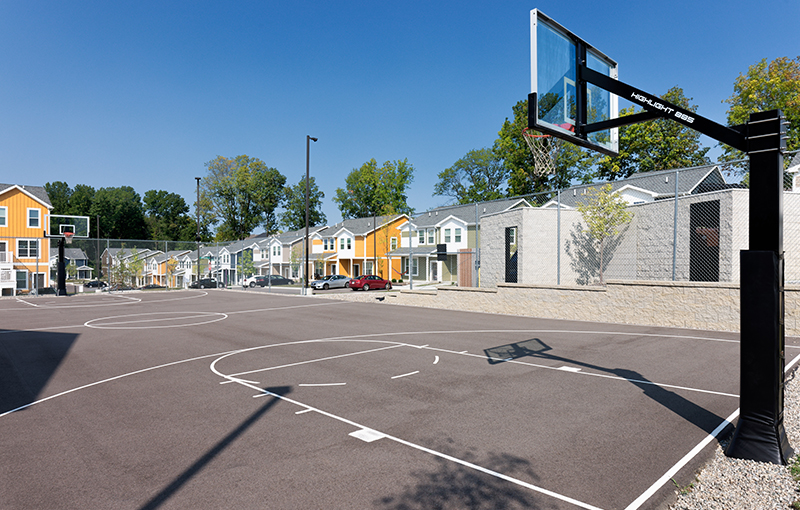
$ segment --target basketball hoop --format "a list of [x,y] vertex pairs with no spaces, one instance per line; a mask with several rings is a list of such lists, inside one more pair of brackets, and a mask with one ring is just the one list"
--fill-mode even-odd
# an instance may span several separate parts
[[74,238],[74,233],[72,232],[64,232],[63,234],[64,236],[65,244],[68,245],[72,244],[73,236]]
[[561,149],[561,139],[545,134],[535,134],[526,127],[523,131],[523,138],[528,146],[534,158],[534,163],[533,174],[539,177],[556,173],[556,163],[557,157]]

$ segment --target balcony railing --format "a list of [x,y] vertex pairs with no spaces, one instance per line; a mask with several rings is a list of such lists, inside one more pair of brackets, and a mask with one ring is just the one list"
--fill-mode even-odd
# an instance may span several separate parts
[[7,251],[0,251],[0,263],[12,263],[13,261],[13,252]]

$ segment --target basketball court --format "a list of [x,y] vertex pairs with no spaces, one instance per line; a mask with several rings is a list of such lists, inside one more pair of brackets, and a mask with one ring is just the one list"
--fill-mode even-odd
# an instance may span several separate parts
[[[5,438],[0,487],[6,508],[534,508],[655,508],[674,491],[673,478],[684,486],[713,451],[717,436],[738,409],[738,334],[537,319],[227,290],[200,290],[0,300],[0,376],[4,390],[0,403],[0,434]],[[794,360],[800,352],[797,339],[789,339],[786,359]]]

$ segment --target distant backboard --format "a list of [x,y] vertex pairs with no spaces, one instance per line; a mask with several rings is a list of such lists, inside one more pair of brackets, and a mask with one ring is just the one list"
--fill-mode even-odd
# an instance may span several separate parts
[[577,145],[599,151],[605,154],[616,155],[618,151],[618,128],[612,128],[589,132],[583,127],[618,117],[617,96],[595,85],[588,83],[581,79],[580,63],[585,61],[585,66],[613,79],[618,79],[618,68],[617,63],[535,8],[530,14],[531,32],[531,98],[535,98],[529,122],[529,128],[559,137]]
[[89,238],[89,217],[85,216],[53,215],[48,215],[46,235],[49,237],[64,237],[64,232],[69,232],[73,233],[75,238]]

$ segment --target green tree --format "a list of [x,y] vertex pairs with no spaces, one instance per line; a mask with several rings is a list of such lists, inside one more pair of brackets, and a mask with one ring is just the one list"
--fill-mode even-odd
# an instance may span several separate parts
[[607,184],[598,188],[592,187],[587,190],[585,200],[579,203],[577,207],[587,225],[585,232],[589,234],[596,244],[599,255],[599,271],[600,285],[604,282],[603,274],[605,263],[604,250],[609,241],[618,236],[620,232],[619,227],[631,221],[633,213],[627,209],[627,204],[619,195],[612,191],[612,184]]
[[[536,175],[534,157],[523,137],[523,131],[527,126],[528,108],[527,99],[513,105],[513,120],[505,119],[492,148],[496,157],[502,160],[508,174],[508,196],[517,196],[569,186],[573,181],[590,182],[593,177],[591,169],[598,157],[595,153],[585,151],[571,143],[563,142],[555,163],[556,169],[555,174]],[[539,102],[539,111],[547,109],[547,104],[552,103],[552,96],[545,95]]]
[[245,250],[242,254],[238,259],[237,264],[237,273],[244,278],[250,277],[257,271],[253,262],[253,254],[251,250]]
[[147,228],[141,199],[134,189],[128,186],[104,188],[97,190],[91,207],[89,216],[93,217],[100,216],[101,233],[105,237],[119,239],[147,239]]
[[490,149],[484,148],[477,150],[471,150],[463,157],[456,161],[453,166],[444,170],[438,174],[439,180],[435,185],[433,195],[452,197],[458,204],[466,204],[483,201],[500,199],[505,196],[504,187],[508,172],[502,163]]
[[180,195],[160,190],[148,190],[143,197],[145,214],[150,235],[150,239],[157,240],[190,241],[195,239],[196,233],[196,221],[188,216],[189,208],[184,199]]
[[70,197],[68,211],[66,214],[78,216],[89,216],[96,192],[96,191],[93,187],[83,184],[77,184],[74,189]]
[[73,191],[66,182],[58,181],[45,183],[44,188],[48,195],[50,202],[53,207],[51,214],[62,215],[67,214],[69,207],[69,202]]
[[241,155],[231,159],[219,156],[205,165],[208,170],[207,176],[201,181],[202,195],[210,206],[208,217],[212,224],[220,223],[216,236],[219,241],[245,239],[258,225],[264,225],[268,228],[275,223],[275,210],[281,203],[286,178],[276,169],[269,167],[259,159]]
[[[284,188],[284,201],[285,212],[282,213],[280,223],[288,230],[297,230],[305,227],[305,200],[306,184],[305,177],[302,177],[297,185]],[[314,177],[309,177],[309,225],[313,226],[318,225],[324,225],[326,221],[326,217],[322,210],[322,201],[324,194],[316,184]],[[267,231],[268,235],[275,232]]]
[[[670,119],[661,117],[653,120],[622,127],[619,131],[619,155],[615,157],[604,156],[598,164],[597,177],[608,180],[626,178],[636,172],[647,172],[705,165],[711,163],[707,155],[709,148],[700,146],[701,133]],[[669,89],[661,98],[670,103],[693,112],[697,111],[697,105],[691,104],[692,99],[685,97],[683,89],[677,86]],[[620,111],[620,117],[639,113],[643,110],[632,107]]]
[[[727,119],[729,125],[738,125],[747,122],[751,113],[780,109],[789,123],[787,147],[789,151],[800,149],[800,55],[794,59],[779,57],[769,63],[766,58],[749,67],[747,73],[736,78],[733,95],[722,101],[729,104]],[[723,145],[723,155],[720,159],[724,161],[734,161],[745,157],[743,153],[731,147]],[[740,172],[747,171],[747,163],[733,165]]]
[[385,162],[382,167],[378,167],[377,162],[372,158],[360,167],[351,171],[346,178],[346,188],[337,188],[333,201],[337,203],[344,219],[359,218],[385,214],[392,210],[398,214],[413,214],[413,209],[407,205],[407,188],[413,180],[414,167],[406,160],[390,161]]

